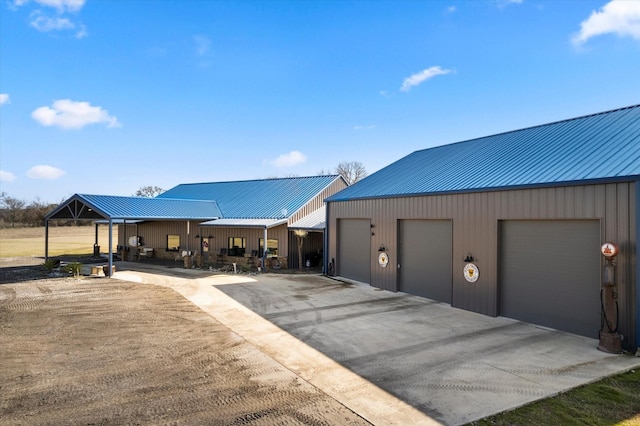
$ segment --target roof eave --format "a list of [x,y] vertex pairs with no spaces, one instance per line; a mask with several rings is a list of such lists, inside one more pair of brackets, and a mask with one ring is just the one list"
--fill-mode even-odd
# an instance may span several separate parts
[[385,194],[359,197],[330,199],[333,197],[330,197],[325,200],[327,203],[334,202],[343,202],[361,200],[383,199],[390,198],[401,198],[423,196],[450,195],[472,193],[530,189],[573,186],[592,185],[610,183],[635,182],[640,181],[640,175],[629,175],[616,177],[598,178],[582,180],[551,182],[492,187],[483,187],[444,191],[422,192],[391,194]]

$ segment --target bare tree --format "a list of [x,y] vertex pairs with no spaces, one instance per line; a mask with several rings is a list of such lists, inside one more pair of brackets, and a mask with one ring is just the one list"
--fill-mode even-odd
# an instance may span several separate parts
[[26,202],[13,197],[8,196],[4,191],[0,195],[0,202],[4,211],[6,220],[11,224],[11,227],[15,227],[15,224],[22,222],[24,214],[23,210],[26,204]]
[[298,267],[301,271],[303,268],[303,259],[302,252],[304,240],[308,235],[308,231],[298,229],[293,231],[294,235],[297,237],[298,259]]
[[139,188],[134,195],[137,196],[142,197],[153,198],[162,193],[166,191],[165,190],[159,187],[155,186],[144,186],[140,188]]
[[32,201],[29,205],[24,208],[23,213],[23,220],[26,226],[31,226],[36,227],[40,226],[44,226],[45,222],[44,219],[47,213],[54,208],[55,208],[55,204],[48,204],[41,201],[39,197],[36,197],[35,201]]
[[336,168],[336,173],[341,175],[349,185],[353,184],[367,176],[366,170],[364,166],[361,162],[354,161],[350,162],[342,161],[344,162],[340,162]]

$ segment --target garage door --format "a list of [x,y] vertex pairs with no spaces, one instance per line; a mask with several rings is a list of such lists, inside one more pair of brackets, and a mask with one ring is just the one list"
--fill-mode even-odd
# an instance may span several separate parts
[[370,220],[352,219],[338,219],[338,258],[336,268],[338,275],[342,277],[365,283],[370,283],[371,255],[371,233]]
[[597,339],[600,326],[600,221],[580,221],[502,221],[501,227],[500,286],[500,305],[501,315]]
[[399,290],[408,293],[444,302],[451,303],[452,283],[452,225],[450,220],[400,220],[399,225]]

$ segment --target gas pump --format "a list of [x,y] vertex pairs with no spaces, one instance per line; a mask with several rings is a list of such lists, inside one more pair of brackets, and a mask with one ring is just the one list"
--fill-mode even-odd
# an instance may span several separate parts
[[599,342],[598,349],[604,352],[611,353],[622,353],[622,336],[617,332],[618,328],[618,309],[617,294],[616,271],[616,264],[615,259],[618,253],[618,247],[612,243],[605,243],[601,248],[601,252],[604,257],[605,262],[603,268],[601,294],[601,329],[599,333]]

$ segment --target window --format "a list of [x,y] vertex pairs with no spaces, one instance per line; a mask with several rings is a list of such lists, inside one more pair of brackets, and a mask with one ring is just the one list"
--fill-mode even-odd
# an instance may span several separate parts
[[180,235],[176,235],[168,234],[167,237],[167,251],[179,251],[180,245]]
[[246,247],[246,238],[234,237],[229,237],[228,242],[228,252],[229,256],[244,256]]
[[[267,257],[277,257],[278,255],[278,240],[276,239],[267,239]],[[260,238],[259,241],[259,245],[260,249],[259,252],[259,256],[262,257],[263,255],[264,242],[264,238]]]

